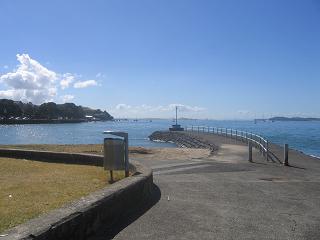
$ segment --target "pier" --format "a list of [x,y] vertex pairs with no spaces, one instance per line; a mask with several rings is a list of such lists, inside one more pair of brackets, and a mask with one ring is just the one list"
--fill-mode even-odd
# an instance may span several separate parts
[[[117,239],[320,239],[320,187],[320,161],[295,150],[289,149],[290,163],[289,167],[283,166],[283,147],[269,143],[269,149],[280,161],[267,160],[257,147],[252,148],[252,162],[248,162],[248,144],[238,138],[231,138],[224,135],[193,131],[173,132],[166,131],[154,133],[151,138],[160,138],[175,142],[182,147],[193,147],[210,149],[211,154],[207,157],[192,159],[166,160],[164,155],[162,159],[135,159],[153,169],[155,188],[151,205],[146,205],[140,212],[136,212],[126,217],[132,220],[120,220],[117,228],[111,236]],[[100,238],[98,237],[94,239],[103,239],[103,232]]]

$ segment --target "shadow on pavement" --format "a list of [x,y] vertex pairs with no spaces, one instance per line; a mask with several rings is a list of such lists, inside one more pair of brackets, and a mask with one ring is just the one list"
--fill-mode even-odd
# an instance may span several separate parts
[[89,238],[89,240],[103,240],[112,239],[120,232],[144,214],[151,208],[160,200],[161,196],[161,192],[158,186],[154,184],[153,183],[151,196],[149,198],[145,199],[138,204],[137,207],[133,209],[129,209],[125,214],[121,216],[113,223],[111,228],[105,228],[102,226],[96,235]]
[[306,168],[293,165],[289,164],[288,167],[296,168],[297,169],[306,170]]

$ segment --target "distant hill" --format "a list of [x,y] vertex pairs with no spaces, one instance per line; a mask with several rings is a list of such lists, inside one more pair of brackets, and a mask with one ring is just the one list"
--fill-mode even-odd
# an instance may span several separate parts
[[78,106],[72,103],[57,104],[53,102],[44,103],[40,105],[35,105],[30,102],[28,103],[24,103],[20,101],[16,101],[5,99],[0,99],[0,120],[4,121],[7,120],[40,120],[38,119],[47,120],[95,120],[102,121],[113,120],[113,118],[108,112],[97,109],[93,109],[86,107]]
[[311,118],[295,117],[274,117],[272,118],[267,119],[270,121],[320,121],[320,118]]

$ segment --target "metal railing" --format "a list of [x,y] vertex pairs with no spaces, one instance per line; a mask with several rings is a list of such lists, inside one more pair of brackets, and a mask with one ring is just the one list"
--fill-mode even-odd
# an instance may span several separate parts
[[269,148],[269,141],[261,136],[253,133],[234,129],[226,128],[213,127],[203,126],[187,126],[184,131],[201,132],[206,133],[210,133],[226,137],[226,138],[230,138],[247,143],[247,144],[251,143],[253,147],[254,147],[259,150],[261,154],[263,154],[266,158],[268,162],[270,153]]

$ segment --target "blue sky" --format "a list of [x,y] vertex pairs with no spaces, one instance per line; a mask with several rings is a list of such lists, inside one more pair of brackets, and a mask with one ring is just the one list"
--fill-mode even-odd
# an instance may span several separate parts
[[174,115],[173,108],[177,103],[180,107],[182,116],[189,117],[221,119],[247,119],[277,115],[294,116],[298,115],[319,117],[320,87],[320,0],[242,0],[207,1],[201,0],[107,0],[69,1],[1,0],[0,5],[0,99],[5,97],[39,103],[52,100],[59,102],[69,101],[86,106],[105,109],[117,117],[170,117]]

